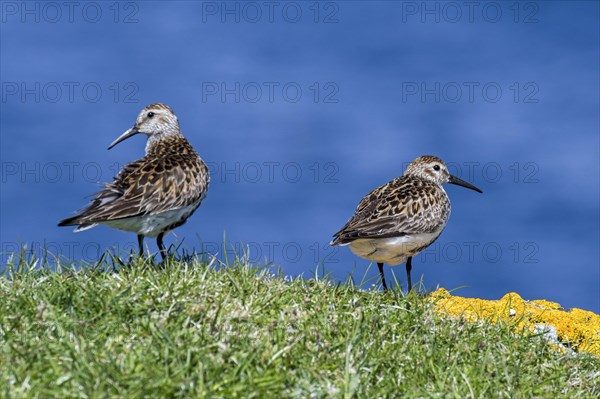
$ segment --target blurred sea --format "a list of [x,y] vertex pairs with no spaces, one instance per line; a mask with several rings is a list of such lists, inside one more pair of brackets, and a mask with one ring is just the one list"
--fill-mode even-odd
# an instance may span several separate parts
[[[402,173],[407,164],[419,155],[433,154],[445,159],[453,173],[483,189],[483,195],[454,186],[446,188],[454,206],[450,221],[440,240],[413,260],[413,281],[421,277],[426,289],[442,286],[464,296],[496,298],[514,290],[527,299],[545,298],[562,304],[600,312],[599,111],[599,4],[595,2],[483,2],[476,6],[455,2],[165,2],[7,2],[1,2],[0,46],[1,248],[4,259],[24,243],[40,253],[44,245],[60,257],[95,261],[107,247],[125,253],[136,246],[135,235],[100,227],[78,234],[55,224],[85,205],[99,183],[110,181],[122,165],[143,155],[145,140],[137,136],[107,152],[107,145],[131,126],[142,106],[159,101],[169,104],[179,117],[182,130],[212,170],[212,183],[207,198],[190,221],[165,239],[190,250],[203,248],[222,257],[225,234],[230,251],[248,248],[252,260],[275,263],[288,275],[311,277],[318,268],[339,279],[361,280],[369,263],[342,249],[327,246],[331,236],[345,223],[364,194]],[[404,268],[385,269],[392,273],[404,284]],[[376,266],[366,275],[376,281]],[[153,240],[146,240],[152,252],[157,250]]]

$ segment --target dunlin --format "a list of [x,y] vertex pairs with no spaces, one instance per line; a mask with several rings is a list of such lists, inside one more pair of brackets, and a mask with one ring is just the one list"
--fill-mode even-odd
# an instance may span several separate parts
[[451,211],[449,199],[442,185],[448,183],[459,185],[483,193],[480,189],[450,174],[445,164],[440,158],[433,156],[421,156],[413,161],[407,168],[403,175],[375,189],[364,197],[358,206],[354,214],[343,228],[335,234],[330,245],[349,246],[352,252],[363,258],[377,262],[383,287],[387,291],[383,267],[384,263],[393,266],[406,262],[406,268],[409,292],[412,287],[411,279],[412,257],[433,243],[440,235],[447,223]]
[[163,241],[164,234],[185,223],[198,207],[206,195],[209,183],[209,173],[206,165],[180,131],[178,120],[171,108],[164,104],[157,103],[145,107],[139,114],[133,127],[116,139],[107,149],[110,149],[122,141],[137,134],[148,135],[144,157],[128,164],[122,169],[112,182],[105,185],[86,208],[82,209],[78,215],[63,220],[57,225],[62,226],[77,225],[76,231],[82,231],[102,224],[121,230],[135,232],[138,238],[139,254],[143,255],[143,237],[156,237],[162,259],[166,259],[166,251]]

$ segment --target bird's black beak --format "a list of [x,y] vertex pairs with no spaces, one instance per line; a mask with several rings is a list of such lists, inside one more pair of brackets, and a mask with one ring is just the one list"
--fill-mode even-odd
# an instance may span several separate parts
[[480,193],[482,193],[482,191],[478,188],[463,180],[456,177],[450,174],[449,183],[465,187],[471,189]]
[[123,133],[123,134],[110,144],[108,148],[109,150],[122,141],[139,133],[140,133],[139,129],[135,126],[130,129]]

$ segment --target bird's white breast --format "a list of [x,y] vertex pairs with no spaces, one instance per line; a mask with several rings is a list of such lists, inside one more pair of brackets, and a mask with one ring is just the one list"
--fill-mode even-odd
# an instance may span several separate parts
[[188,218],[194,211],[197,207],[199,203],[195,203],[182,208],[174,209],[155,214],[151,214],[102,222],[102,224],[121,230],[134,232],[147,237],[157,237],[161,232],[165,232],[168,227],[177,222]]
[[440,229],[432,233],[421,233],[389,238],[375,238],[357,239],[348,244],[353,253],[363,258],[379,263],[384,263],[391,266],[399,265],[405,262],[407,258],[415,255],[423,249],[428,246],[442,233],[443,225]]

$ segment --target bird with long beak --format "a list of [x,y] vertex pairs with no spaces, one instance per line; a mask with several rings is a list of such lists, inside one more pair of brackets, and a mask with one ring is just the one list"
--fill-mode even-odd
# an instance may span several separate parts
[[412,289],[411,275],[412,257],[433,243],[439,236],[447,224],[451,211],[449,199],[442,185],[448,183],[462,186],[481,193],[480,189],[450,174],[445,164],[440,158],[433,156],[421,156],[413,161],[407,168],[403,175],[373,190],[362,199],[353,215],[342,229],[336,233],[330,245],[349,246],[352,252],[365,259],[377,262],[383,288],[387,291],[383,265],[395,266],[406,262],[408,292]]
[[163,239],[165,234],[175,228],[184,224],[205,198],[209,183],[209,173],[206,165],[180,131],[178,120],[171,108],[161,102],[146,107],[139,113],[135,125],[110,144],[109,149],[128,138],[141,133],[148,137],[144,157],[128,164],[121,170],[111,183],[106,184],[95,196],[87,207],[81,210],[78,215],[62,220],[58,226],[77,226],[76,233],[102,224],[121,230],[133,232],[137,234],[140,257],[143,255],[143,237],[155,237],[163,260],[167,257]]

